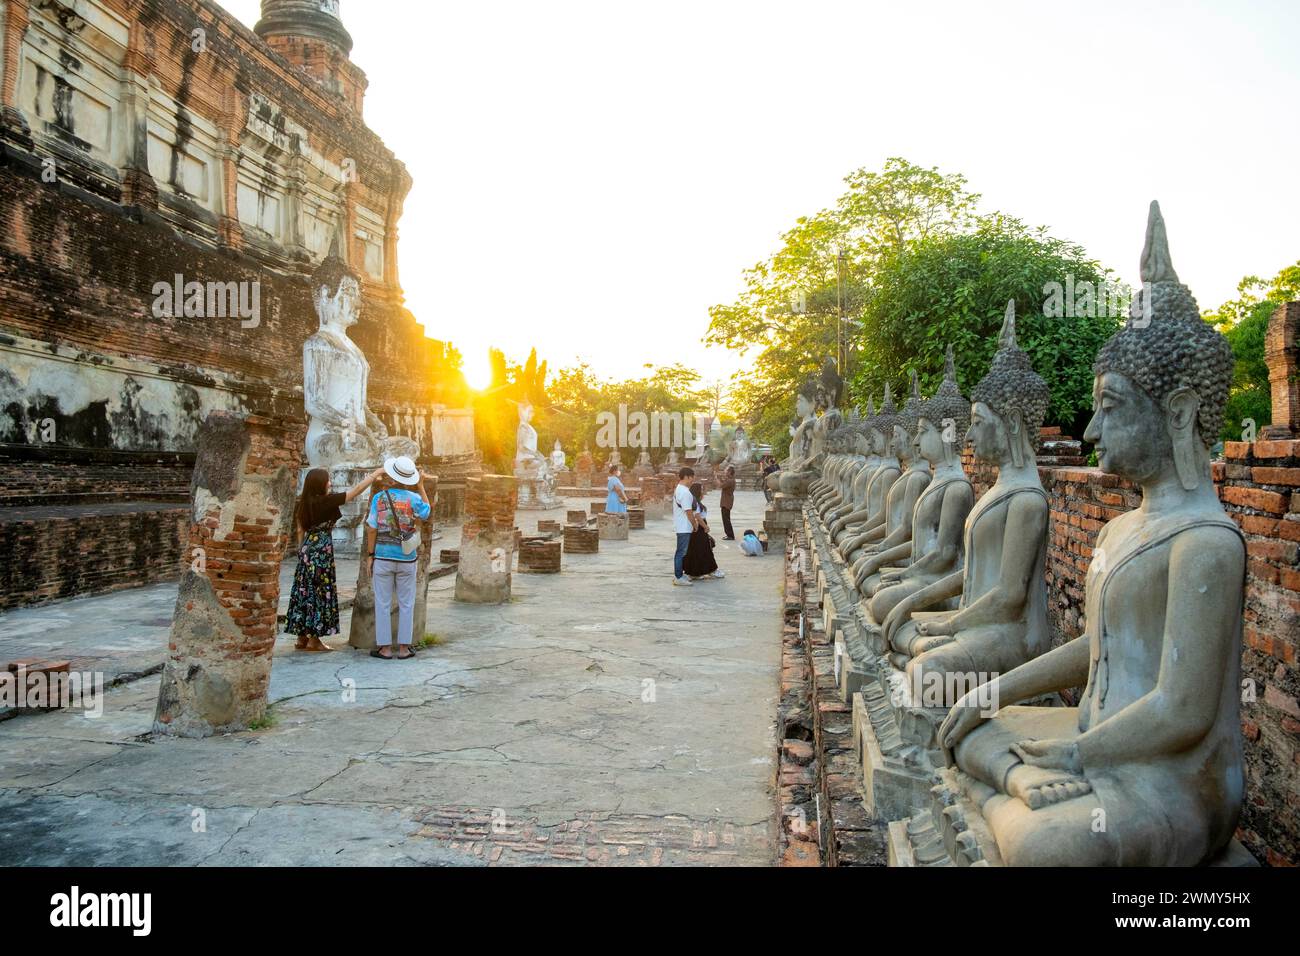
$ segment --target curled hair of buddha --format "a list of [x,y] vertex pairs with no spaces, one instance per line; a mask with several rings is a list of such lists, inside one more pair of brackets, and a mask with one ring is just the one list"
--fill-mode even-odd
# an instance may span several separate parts
[[1133,301],[1128,321],[1100,350],[1093,369],[1097,376],[1114,371],[1132,380],[1159,404],[1173,391],[1190,387],[1199,398],[1197,421],[1200,440],[1209,448],[1217,439],[1223,423],[1225,406],[1233,378],[1234,362],[1232,350],[1226,338],[1201,317],[1199,308],[1190,290],[1179,281],[1171,262],[1165,225],[1157,201],[1151,203],[1141,267],[1142,288]]
[[896,424],[901,424],[902,420],[892,400],[890,385],[886,383],[883,402],[878,413],[868,420],[868,427],[877,430],[887,437],[891,435]]
[[354,281],[359,281],[355,272],[340,258],[336,254],[332,253],[326,257],[312,274],[312,286],[313,294],[323,286],[331,296],[337,293],[340,286],[345,278],[350,278]]
[[818,399],[821,409],[828,409],[837,408],[842,397],[843,381],[837,370],[834,358],[827,357],[822,365],[818,387]]
[[1014,409],[1020,411],[1024,427],[1035,451],[1039,446],[1039,433],[1046,416],[1051,392],[1047,384],[1033,369],[1028,355],[1018,346],[1015,335],[1015,300],[1008,301],[1003,325],[999,338],[999,347],[992,360],[990,371],[976,386],[972,393],[972,401],[984,403],[1005,420]]
[[944,380],[934,395],[922,405],[921,416],[940,428],[946,419],[954,422],[954,431],[959,438],[965,434],[970,424],[970,401],[962,395],[956,377],[954,351],[950,343],[946,352]]
[[924,402],[920,392],[917,373],[914,368],[910,374],[910,394],[902,410],[899,414],[900,423],[909,436],[915,436],[919,423]]

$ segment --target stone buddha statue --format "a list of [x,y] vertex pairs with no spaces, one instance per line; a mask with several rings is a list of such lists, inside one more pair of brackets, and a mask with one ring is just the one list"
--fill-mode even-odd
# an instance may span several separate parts
[[[998,465],[998,481],[973,505],[964,528],[965,567],[918,592],[888,616],[882,630],[892,646],[891,663],[905,669],[912,687],[937,678],[950,689],[949,674],[1001,674],[1047,650],[1051,637],[1046,611],[1045,559],[1049,504],[1038,473],[1035,451],[1050,396],[1047,384],[1033,371],[1028,356],[1016,343],[1014,299],[1008,305],[991,370],[973,391],[969,436],[976,459]],[[921,610],[938,607],[960,594],[956,611]]]
[[[974,490],[961,464],[961,450],[969,424],[971,404],[961,395],[957,382],[952,346],[947,349],[945,378],[937,393],[921,407],[915,443],[917,456],[928,462],[933,471],[933,479],[917,501],[912,521],[912,538],[909,544],[878,555],[883,569],[868,606],[868,623],[877,625],[907,598],[940,580],[962,570],[964,554],[964,526],[974,501]],[[902,570],[885,569],[885,564],[904,563]],[[878,645],[875,649],[884,653],[888,645]],[[910,607],[899,614],[910,614]]]
[[856,552],[843,550],[845,558],[854,562],[853,576],[855,586],[862,594],[873,594],[880,568],[885,566],[879,555],[905,546],[910,553],[912,515],[917,501],[930,483],[931,478],[929,462],[915,454],[915,437],[923,404],[917,376],[914,369],[911,375],[911,394],[895,424],[892,437],[894,449],[902,471],[887,493],[882,523],[865,531],[862,537],[863,543]]
[[801,493],[806,490],[807,483],[815,476],[809,467],[813,452],[813,430],[816,423],[816,392],[812,380],[807,380],[796,397],[796,416],[799,423],[793,427],[789,456],[781,465],[781,470],[768,477],[768,489],[788,493]]
[[[815,506],[825,523],[854,510],[853,489],[854,483],[863,468],[875,468],[879,457],[872,454],[869,432],[862,417],[855,409],[851,421],[842,428],[844,451],[829,468],[828,482],[830,486],[816,498]],[[875,416],[874,401],[868,400],[868,419]]]
[[845,476],[853,462],[862,458],[857,454],[858,430],[851,426],[844,424],[830,435],[821,480],[810,485],[809,502],[820,513],[824,513],[831,507],[842,502],[847,490]]
[[901,415],[895,411],[890,396],[886,393],[886,406],[888,410],[878,415],[873,425],[875,444],[880,450],[880,464],[868,490],[868,502],[864,508],[836,522],[840,527],[834,534],[838,551],[847,560],[852,561],[861,549],[883,535],[876,530],[884,526],[889,492],[902,473],[903,466],[899,458],[897,430],[902,421]]
[[566,464],[566,456],[562,449],[561,441],[557,439],[554,444],[552,452],[550,456],[550,465],[553,472],[557,474],[565,470]]
[[[1084,438],[1095,444],[1101,469],[1140,485],[1142,506],[1110,521],[1100,532],[1085,585],[1086,631],[1082,636],[995,679],[993,699],[1002,705],[990,719],[968,694],[949,712],[939,738],[952,769],[941,772],[954,826],[968,827],[958,862],[1001,862],[1011,865],[1197,865],[1212,861],[1230,845],[1244,788],[1239,706],[1245,541],[1217,499],[1210,473],[1210,445],[1217,440],[1233,375],[1233,355],[1225,339],[1202,317],[1190,291],[1173,272],[1160,208],[1152,203],[1141,269],[1143,287],[1133,304],[1129,322],[1102,347],[1095,364],[1094,413]],[[1008,707],[1029,697],[1082,684],[1085,688],[1078,708]]]
[[555,476],[551,469],[549,460],[538,451],[538,435],[531,423],[534,408],[528,400],[518,402],[519,423],[516,435],[516,453],[514,461],[514,475],[518,481],[518,506],[523,509],[535,509],[557,506],[555,492]]
[[752,447],[742,426],[738,426],[728,446],[727,462],[738,467],[750,464],[753,452]]
[[887,384],[880,412],[864,423],[869,444],[867,457],[876,461],[875,467],[871,470],[864,469],[855,480],[852,497],[855,509],[832,519],[828,530],[842,556],[858,547],[857,539],[868,523],[883,512],[889,489],[901,474],[901,466],[892,447],[892,436],[898,416]]
[[653,470],[648,447],[643,447],[638,457],[635,467],[637,469],[648,469]]
[[304,405],[309,421],[306,442],[307,461],[310,468],[371,470],[387,458],[405,455],[417,461],[421,448],[413,439],[390,435],[381,420],[368,408],[367,393],[370,367],[364,354],[345,331],[358,321],[361,303],[360,284],[355,274],[337,256],[327,256],[312,276],[313,301],[319,322],[319,330],[307,339],[303,348],[304,374]]

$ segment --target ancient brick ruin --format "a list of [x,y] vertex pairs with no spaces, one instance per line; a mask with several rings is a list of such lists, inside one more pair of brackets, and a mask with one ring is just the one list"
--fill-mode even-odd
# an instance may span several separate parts
[[294,424],[303,421],[302,343],[317,327],[306,277],[333,246],[362,278],[364,306],[352,336],[371,361],[370,405],[392,431],[419,440],[426,469],[442,476],[441,515],[453,517],[466,475],[478,473],[471,414],[451,407],[464,399],[449,383],[446,344],[431,339],[404,305],[397,264],[398,222],[411,181],[405,168],[362,119],[366,77],[347,57],[351,42],[336,12],[298,0],[270,0],[255,33],[216,5],[196,0],[86,0],[77,4],[12,0],[4,4],[0,83],[0,470],[0,538],[9,553],[49,554],[60,541],[91,542],[96,566],[71,561],[58,569],[11,562],[0,574],[0,608],[176,577],[182,565],[179,504],[189,483],[200,423],[214,411],[232,411]]

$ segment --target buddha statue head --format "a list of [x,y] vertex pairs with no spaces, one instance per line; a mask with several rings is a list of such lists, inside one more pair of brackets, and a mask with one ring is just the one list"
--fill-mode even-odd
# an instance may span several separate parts
[[1152,481],[1172,468],[1184,490],[1191,491],[1210,481],[1209,450],[1218,437],[1233,375],[1233,355],[1228,340],[1203,319],[1191,291],[1179,281],[1171,263],[1165,226],[1158,204],[1151,203],[1141,267],[1142,289],[1134,299],[1127,324],[1102,346],[1094,365],[1094,415],[1083,437],[1095,445],[1101,469],[1143,484]]
[[897,418],[892,434],[892,450],[900,460],[911,461],[914,457],[914,442],[924,402],[920,392],[917,372],[914,368],[910,374],[910,394]]
[[1045,381],[1033,371],[1028,355],[1017,344],[1015,334],[1015,302],[1013,298],[1008,302],[996,352],[989,372],[976,386],[972,394],[970,439],[976,457],[984,461],[999,462],[1008,458],[1017,469],[1032,464],[1039,440],[1039,433],[1047,411],[1051,392]]
[[971,404],[961,394],[956,378],[953,347],[949,344],[946,354],[944,380],[934,395],[922,405],[916,435],[915,451],[917,455],[934,465],[955,463],[960,457],[960,448],[969,427]]
[[799,424],[815,414],[818,406],[818,398],[819,390],[816,380],[811,377],[807,377],[799,388],[796,397],[796,414]]
[[336,254],[329,254],[312,274],[311,283],[314,305],[322,328],[329,326],[344,330],[356,323],[359,317],[361,298],[359,281],[355,273]]
[[867,421],[871,437],[872,453],[880,457],[890,456],[894,429],[900,420],[892,399],[890,385],[886,383],[881,410]]

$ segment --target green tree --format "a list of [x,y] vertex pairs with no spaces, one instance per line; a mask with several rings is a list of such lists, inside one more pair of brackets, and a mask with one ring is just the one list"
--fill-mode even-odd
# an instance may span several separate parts
[[[800,219],[782,236],[779,251],[742,273],[743,290],[735,302],[710,307],[710,325],[704,341],[746,353],[751,368],[733,380],[733,405],[755,441],[783,448],[788,444],[788,423],[794,413],[794,392],[804,377],[817,371],[826,357],[838,355],[841,302],[846,317],[858,314],[872,294],[873,277],[881,262],[908,243],[967,228],[980,197],[967,190],[965,177],[920,167],[894,156],[878,171],[859,169],[845,178],[848,188],[833,207]],[[846,325],[845,338],[853,342]]]
[[[1080,434],[1091,406],[1093,361],[1101,345],[1117,329],[1128,302],[1111,282],[1110,275],[1078,246],[1029,229],[1013,218],[993,216],[982,219],[972,232],[956,234],[939,232],[906,243],[883,258],[874,276],[873,294],[864,305],[858,337],[858,365],[849,390],[859,406],[871,395],[878,399],[887,381],[900,396],[912,369],[919,373],[923,392],[930,393],[941,382],[947,345],[954,346],[959,381],[966,395],[989,368],[1008,299],[1016,299],[1018,342],[1052,389],[1048,421]],[[1054,284],[1072,295],[1045,309]]]
[[1205,313],[1205,318],[1216,326],[1228,340],[1234,352],[1234,381],[1226,408],[1221,440],[1241,440],[1246,421],[1254,421],[1259,428],[1271,420],[1271,394],[1264,354],[1267,325],[1281,303],[1300,299],[1300,261],[1282,269],[1268,282],[1256,276],[1246,276],[1238,285],[1238,297],[1224,303],[1216,310]]

